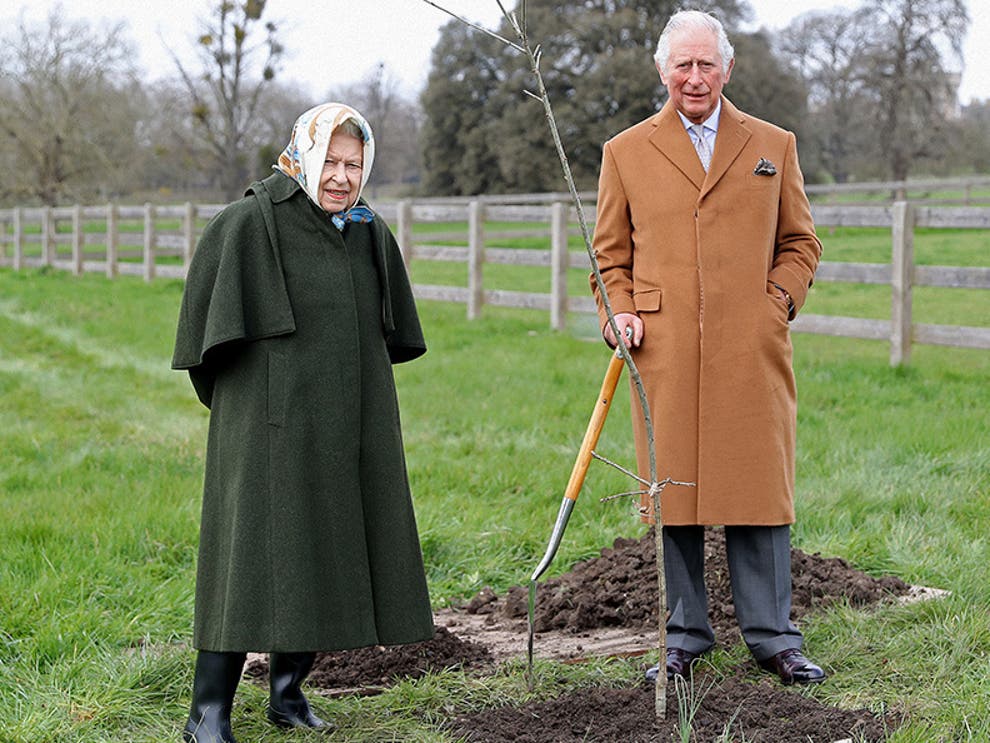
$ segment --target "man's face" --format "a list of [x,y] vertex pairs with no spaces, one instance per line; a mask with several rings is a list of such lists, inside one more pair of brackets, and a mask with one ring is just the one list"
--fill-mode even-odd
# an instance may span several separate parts
[[342,131],[337,131],[331,137],[320,181],[320,205],[329,213],[339,213],[347,210],[356,202],[360,187],[363,169],[363,143],[360,139]]
[[723,73],[722,61],[719,54],[715,34],[709,30],[688,28],[674,34],[670,41],[670,53],[665,72],[658,63],[657,67],[662,81],[666,86],[673,105],[693,123],[703,123],[717,106],[723,86],[729,81],[734,60],[730,61],[727,71]]

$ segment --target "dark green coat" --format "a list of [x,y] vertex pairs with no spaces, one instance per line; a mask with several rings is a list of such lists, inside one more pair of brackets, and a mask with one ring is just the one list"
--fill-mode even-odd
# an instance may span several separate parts
[[405,268],[395,240],[379,216],[370,224],[348,224],[342,235],[290,177],[277,173],[251,186],[245,198],[230,205],[205,228],[187,277],[172,368],[188,370],[200,400],[211,409],[197,579],[194,645],[199,649],[215,651],[317,651],[419,641],[433,637],[432,617],[405,466],[391,364],[419,357],[426,350]]

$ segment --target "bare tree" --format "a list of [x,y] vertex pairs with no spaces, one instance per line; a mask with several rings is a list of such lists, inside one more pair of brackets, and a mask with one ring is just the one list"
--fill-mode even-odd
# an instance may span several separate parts
[[[252,151],[256,144],[252,139],[253,125],[265,88],[274,78],[284,51],[276,36],[276,23],[261,21],[268,0],[222,0],[214,4],[211,18],[204,23],[205,28],[198,38],[197,49],[202,72],[194,76],[172,51],[172,57],[191,101],[191,112],[206,153],[228,200],[236,198],[248,182]],[[264,33],[263,39],[256,41],[259,31]]]
[[963,108],[955,141],[953,165],[964,172],[986,173],[990,171],[990,139],[987,135],[990,130],[990,98],[979,101],[974,101]]
[[801,71],[809,91],[814,126],[807,129],[816,137],[821,163],[839,182],[856,175],[904,180],[919,162],[941,160],[950,139],[947,135],[955,110],[957,78],[951,71],[961,59],[961,44],[969,24],[964,0],[867,0],[858,10],[806,14],[795,20],[783,36],[783,49]]
[[300,114],[316,104],[311,95],[296,84],[275,80],[262,92],[254,122],[254,160],[250,163],[251,171],[250,180],[259,179],[271,174],[272,168],[289,140],[293,125]]
[[175,79],[154,81],[146,89],[151,103],[138,123],[138,137],[142,152],[138,188],[147,192],[156,192],[167,197],[181,196],[195,200],[216,201],[215,175],[210,167],[203,167],[209,159],[205,146],[197,135],[195,122],[189,114],[188,95],[183,84]]
[[[667,600],[662,532],[661,494],[668,484],[695,486],[693,482],[676,481],[668,477],[658,481],[655,441],[652,418],[644,384],[626,341],[619,331],[592,243],[590,230],[563,143],[541,67],[543,52],[542,45],[532,46],[527,25],[527,0],[520,0],[518,13],[507,11],[502,0],[496,0],[516,40],[481,27],[451,12],[433,0],[423,1],[454,17],[457,21],[484,33],[525,58],[537,90],[524,89],[525,94],[541,103],[550,138],[577,213],[581,233],[610,327],[617,341],[616,356],[623,359],[638,398],[646,432],[649,467],[649,481],[592,452],[591,456],[608,463],[635,479],[643,489],[621,495],[648,496],[657,525],[654,531],[658,575],[659,658],[662,665],[666,656],[666,628]],[[530,657],[532,662],[532,638],[536,580],[552,558],[555,547],[551,546],[531,579],[529,599]],[[665,673],[660,673],[655,684],[655,714],[659,720],[666,717],[667,678]],[[551,541],[559,539],[569,514],[566,507],[561,508]]]
[[864,21],[878,32],[870,59],[878,99],[877,134],[888,175],[897,180],[906,179],[916,158],[931,155],[931,145],[940,141],[939,133],[955,108],[956,80],[947,70],[946,56],[954,57],[961,62],[962,44],[969,22],[964,0],[871,0],[867,5]]
[[861,161],[867,144],[861,130],[849,124],[861,117],[858,112],[873,107],[862,92],[864,54],[871,47],[869,27],[863,22],[862,14],[839,8],[828,11],[815,11],[799,16],[779,38],[782,53],[798,70],[808,90],[808,104],[814,124],[804,128],[803,140],[814,156],[801,159],[806,168],[823,169],[837,182],[849,181],[856,161]]
[[124,36],[124,25],[95,29],[85,22],[65,19],[61,6],[55,6],[42,26],[30,27],[21,15],[15,28],[0,41],[0,91],[4,100],[0,110],[0,149],[5,151],[4,161],[15,165],[7,170],[3,190],[7,198],[28,199],[51,205],[67,199],[103,195],[125,187],[131,169],[122,165],[135,155],[136,141],[134,132],[142,95],[134,82],[133,53]]

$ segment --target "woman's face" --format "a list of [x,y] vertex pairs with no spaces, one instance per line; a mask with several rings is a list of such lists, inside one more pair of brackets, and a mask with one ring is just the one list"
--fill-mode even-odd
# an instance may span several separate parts
[[364,145],[361,139],[341,131],[336,131],[331,137],[320,181],[320,205],[329,213],[337,213],[345,211],[354,205],[359,193],[363,169],[363,155]]

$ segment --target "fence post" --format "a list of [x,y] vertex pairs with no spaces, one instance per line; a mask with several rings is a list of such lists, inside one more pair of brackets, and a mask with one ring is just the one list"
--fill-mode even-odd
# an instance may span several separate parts
[[73,209],[72,218],[72,271],[73,275],[78,276],[83,273],[83,244],[82,221],[82,205],[76,204]]
[[568,204],[563,202],[554,202],[551,206],[551,327],[555,330],[562,331],[566,329],[568,300],[567,285],[567,276],[569,264],[568,239]]
[[413,248],[412,226],[413,220],[412,204],[407,200],[399,200],[397,207],[397,219],[396,223],[397,239],[404,263],[408,272],[412,260]]
[[143,259],[144,277],[145,281],[149,282],[155,278],[155,227],[154,223],[155,209],[151,203],[146,202],[144,206],[144,242]]
[[118,213],[116,205],[112,203],[108,203],[106,207],[106,277],[111,280],[117,277],[118,271],[118,246],[119,242],[118,227]]
[[42,223],[42,248],[43,258],[42,262],[44,266],[53,266],[55,255],[55,242],[54,235],[55,229],[52,206],[46,206],[43,208]]
[[914,224],[915,220],[914,207],[906,202],[900,201],[893,204],[892,211],[892,268],[891,285],[892,295],[890,364],[895,367],[910,362],[912,334],[912,286],[914,262],[913,257]]
[[14,242],[13,265],[13,270],[18,271],[22,270],[24,258],[24,245],[23,216],[21,207],[15,207],[13,213],[13,228],[14,232],[13,237]]
[[194,205],[190,202],[186,202],[183,223],[183,267],[187,272],[195,249],[195,225],[196,211]]
[[469,203],[468,268],[468,287],[467,320],[479,319],[484,298],[483,288],[484,238],[484,207],[480,201],[474,200]]

